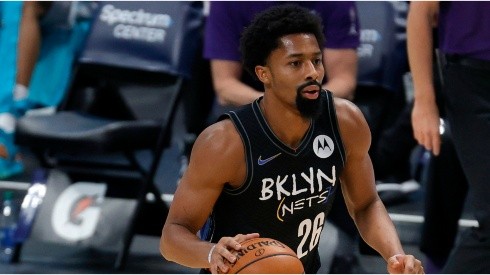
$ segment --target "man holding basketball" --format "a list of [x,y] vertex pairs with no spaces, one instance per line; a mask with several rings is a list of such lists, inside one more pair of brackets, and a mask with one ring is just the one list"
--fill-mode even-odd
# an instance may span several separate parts
[[[225,261],[236,262],[235,250],[241,250],[240,242],[257,237],[276,239],[293,249],[302,262],[306,273],[316,273],[320,266],[318,247],[321,232],[338,186],[341,184],[347,206],[364,240],[381,254],[387,262],[387,270],[391,273],[423,273],[422,263],[411,255],[405,255],[393,224],[376,192],[372,166],[368,153],[370,142],[369,128],[359,109],[349,101],[333,97],[331,92],[322,90],[321,85],[324,74],[321,46],[324,40],[320,18],[308,10],[294,5],[280,5],[259,13],[243,34],[240,45],[245,68],[264,84],[264,96],[236,111],[230,112],[202,132],[194,144],[188,169],[182,178],[176,192],[162,233],[160,252],[167,259],[192,268],[202,268],[215,273],[229,271]],[[204,241],[197,236],[199,231]]]

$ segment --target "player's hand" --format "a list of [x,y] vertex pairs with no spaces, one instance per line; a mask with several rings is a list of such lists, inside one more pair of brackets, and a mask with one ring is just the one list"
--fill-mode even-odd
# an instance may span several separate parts
[[210,252],[209,257],[210,269],[211,273],[215,274],[220,273],[224,273],[228,272],[229,266],[225,264],[225,260],[233,264],[236,260],[236,256],[231,252],[236,251],[242,249],[240,243],[249,239],[256,238],[260,237],[258,233],[252,233],[250,234],[239,234],[233,237],[222,237]]
[[416,259],[413,255],[406,255],[398,254],[389,258],[387,263],[387,267],[388,273],[393,274],[425,274],[424,269],[420,260]]

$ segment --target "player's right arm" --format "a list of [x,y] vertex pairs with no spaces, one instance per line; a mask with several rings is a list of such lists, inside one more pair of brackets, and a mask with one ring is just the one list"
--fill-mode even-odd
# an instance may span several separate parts
[[194,268],[210,268],[214,274],[218,267],[224,272],[227,268],[222,261],[225,256],[230,262],[234,262],[234,257],[228,250],[240,248],[239,242],[257,235],[240,235],[222,238],[213,250],[211,264],[207,261],[213,244],[199,239],[196,233],[201,229],[209,215],[225,184],[237,185],[242,183],[245,176],[245,157],[242,142],[236,130],[230,120],[224,120],[213,125],[204,130],[197,139],[193,148],[188,168],[181,180],[175,193],[162,233],[160,244],[160,251],[167,260],[176,262],[182,265]]
[[412,112],[412,124],[415,139],[428,150],[432,151],[435,155],[439,155],[441,141],[439,131],[439,126],[440,122],[439,111],[436,102],[435,89],[433,83],[433,45],[432,30],[437,21],[438,11],[439,6],[438,2],[426,1],[413,1],[410,5],[409,15],[407,21],[407,45],[409,62],[414,84],[414,106]]

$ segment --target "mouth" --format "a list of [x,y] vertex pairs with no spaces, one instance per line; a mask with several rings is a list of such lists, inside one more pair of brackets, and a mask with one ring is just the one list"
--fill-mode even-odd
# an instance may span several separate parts
[[320,93],[320,87],[317,85],[310,85],[308,86],[307,86],[301,90],[301,93],[305,98],[315,100],[313,99],[317,99]]

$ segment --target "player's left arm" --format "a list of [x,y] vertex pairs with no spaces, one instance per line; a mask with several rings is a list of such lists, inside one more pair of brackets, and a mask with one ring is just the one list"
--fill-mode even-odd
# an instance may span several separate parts
[[376,191],[374,174],[371,160],[368,154],[371,141],[370,131],[367,123],[361,112],[353,103],[340,99],[336,99],[336,107],[340,130],[346,153],[346,161],[344,169],[341,175],[342,190],[346,205],[363,239],[372,247],[387,261],[387,268],[389,273],[423,273],[422,263],[411,255],[405,255],[395,227]]

